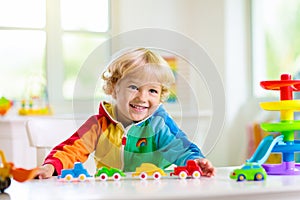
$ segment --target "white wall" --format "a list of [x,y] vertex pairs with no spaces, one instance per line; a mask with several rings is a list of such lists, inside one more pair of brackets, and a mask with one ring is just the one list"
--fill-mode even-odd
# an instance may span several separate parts
[[251,58],[250,41],[250,0],[227,0],[225,8],[226,13],[225,46],[225,75],[224,73],[227,99],[227,120],[225,132],[228,146],[228,163],[232,165],[244,163],[246,158],[247,143],[246,126],[253,121],[259,111],[259,104],[257,100],[252,98],[251,83],[252,85],[252,72],[250,64],[251,63],[250,56]]
[[113,10],[112,15],[112,36],[125,32],[143,28],[155,28],[168,29],[182,34],[190,38],[203,47],[214,62],[222,78],[225,87],[226,97],[226,119],[221,137],[214,149],[208,156],[216,166],[220,166],[236,164],[241,164],[245,158],[246,145],[245,128],[246,121],[235,121],[239,117],[240,109],[250,96],[250,86],[251,74],[249,56],[249,19],[246,14],[249,14],[249,0],[156,0],[112,0],[112,6]]

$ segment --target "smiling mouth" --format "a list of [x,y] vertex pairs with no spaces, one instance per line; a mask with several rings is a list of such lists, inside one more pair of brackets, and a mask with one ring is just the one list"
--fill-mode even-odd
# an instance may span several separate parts
[[135,104],[130,104],[130,107],[134,108],[135,110],[142,111],[146,109],[147,109],[149,108],[145,106],[133,105]]

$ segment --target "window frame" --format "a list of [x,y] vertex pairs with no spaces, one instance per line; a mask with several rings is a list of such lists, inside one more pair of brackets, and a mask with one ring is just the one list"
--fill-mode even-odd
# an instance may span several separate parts
[[[53,16],[48,13],[55,13],[57,9],[60,11],[60,0],[46,0],[46,63],[46,71],[47,89],[49,98],[50,106],[54,108],[54,113],[69,113],[73,110],[72,105],[74,99],[70,100],[64,98],[63,93],[64,73],[63,54],[62,39],[64,33],[74,33],[83,34],[81,33],[98,34],[96,35],[109,38],[111,34],[111,19],[110,15],[111,11],[111,4],[108,0],[108,32],[99,32],[68,30],[62,30],[60,26],[61,20],[60,12],[58,12]],[[77,103],[80,102],[84,108],[85,105],[90,103],[89,99],[84,100],[76,99]],[[60,71],[62,73],[56,73]]]

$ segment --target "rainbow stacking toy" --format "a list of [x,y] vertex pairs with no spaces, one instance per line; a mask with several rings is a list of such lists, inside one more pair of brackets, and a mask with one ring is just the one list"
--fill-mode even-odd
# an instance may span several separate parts
[[[294,134],[296,130],[300,130],[300,120],[294,120],[294,111],[300,111],[300,100],[293,100],[293,91],[300,91],[300,80],[292,80],[291,75],[287,74],[281,74],[281,80],[277,80],[263,81],[259,84],[265,89],[268,90],[276,90],[280,91],[280,101],[276,102],[264,102],[260,103],[261,108],[265,110],[272,111],[280,111],[280,121],[273,123],[262,123],[261,128],[266,131],[272,133],[280,133],[280,135],[274,138],[272,134],[266,137],[262,140],[251,158],[246,162],[256,162],[262,165],[266,169],[267,174],[272,175],[300,175],[300,164],[296,164],[294,156],[295,152],[300,152],[300,141],[295,140]],[[282,153],[282,162],[278,164],[264,164],[268,157],[269,157],[270,153]]]

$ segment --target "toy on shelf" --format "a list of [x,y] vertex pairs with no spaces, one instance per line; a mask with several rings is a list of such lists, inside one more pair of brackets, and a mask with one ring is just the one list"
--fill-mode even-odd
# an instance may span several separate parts
[[121,177],[125,177],[126,176],[124,172],[118,169],[114,168],[101,167],[101,168],[97,170],[94,176],[97,180],[98,177],[101,181],[105,181],[110,177],[114,178],[112,179],[116,181],[117,181],[121,179]]
[[160,176],[166,176],[166,174],[163,170],[159,168],[155,165],[150,163],[142,163],[140,167],[137,167],[135,172],[132,175],[132,177],[139,176],[139,177],[141,180],[145,180],[149,177],[147,176],[151,176],[154,178],[152,179],[158,180],[162,177]]
[[81,181],[79,182],[85,181],[88,177],[92,177],[84,167],[82,163],[80,162],[75,162],[74,165],[75,166],[71,169],[63,169],[60,176],[58,176],[58,179],[68,181],[68,182],[75,181]]
[[266,179],[267,178],[267,174],[264,168],[260,165],[258,163],[246,162],[241,168],[235,169],[231,172],[230,177],[230,178],[238,181],[242,181],[246,180],[251,181],[261,181]]
[[27,86],[24,92],[24,98],[21,102],[21,106],[19,109],[19,115],[52,115],[52,110],[49,103],[48,93],[47,89],[46,80],[43,75],[32,75],[28,80]]
[[196,162],[197,161],[192,160],[188,160],[186,166],[178,166],[174,168],[174,172],[172,172],[171,171],[170,176],[174,175],[179,176],[180,179],[186,179],[188,176],[196,179],[200,178],[203,174],[203,173],[201,169]]
[[[300,141],[296,140],[294,135],[296,130],[300,130],[300,121],[294,119],[294,111],[300,111],[300,100],[293,100],[293,92],[300,91],[300,80],[292,80],[291,75],[287,74],[281,74],[281,80],[277,80],[263,81],[259,84],[266,90],[271,90],[280,91],[280,101],[276,102],[264,102],[260,103],[261,108],[265,110],[272,111],[280,111],[280,121],[273,123],[262,123],[261,127],[263,130],[271,133],[270,135],[262,139],[262,140],[253,154],[251,158],[246,161],[249,162],[255,162],[263,166],[266,171],[268,175],[300,175],[300,165],[295,162],[295,152],[300,152]],[[282,162],[278,164],[264,164],[267,159],[271,153],[282,153]],[[277,134],[275,137],[271,134],[273,133]]]
[[2,116],[6,114],[8,110],[12,107],[13,103],[13,102],[4,97],[1,97],[0,100],[0,115],[2,115]]
[[23,182],[34,178],[36,175],[38,168],[29,169],[29,170],[21,168],[15,168],[13,163],[9,162],[7,162],[3,151],[1,149],[0,151],[0,158],[1,156],[2,163],[0,163],[0,190],[2,193],[10,186],[11,182],[11,178],[19,182]]
[[[28,101],[24,100],[22,100],[21,104],[21,108],[19,110],[19,115],[52,115],[52,111],[49,105],[39,106],[41,105],[35,105],[34,100],[32,99]],[[36,104],[38,104],[37,102]]]

